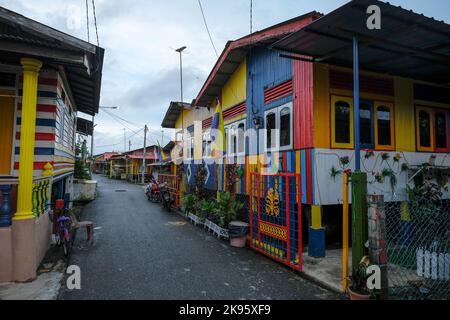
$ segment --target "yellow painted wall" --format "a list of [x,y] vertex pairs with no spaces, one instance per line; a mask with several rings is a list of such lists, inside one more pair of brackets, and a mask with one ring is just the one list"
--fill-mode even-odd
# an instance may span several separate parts
[[[13,148],[14,121],[14,98],[0,97],[0,175],[11,175],[12,146]],[[10,91],[0,90],[0,95],[15,95],[15,91]]]
[[314,66],[314,146],[317,148],[330,148],[331,144],[330,135],[331,137],[330,124],[330,109],[331,111],[330,103],[329,76],[328,65],[316,64]]
[[198,160],[202,158],[202,121],[206,119],[211,116],[214,111],[211,107],[210,111],[206,108],[193,108],[184,110],[183,116],[180,115],[175,124],[176,129],[176,133],[180,132],[183,127],[185,131],[183,137],[183,150],[184,160],[186,160],[187,150],[187,128],[196,125],[197,129],[196,131],[194,150],[194,159]]
[[245,58],[244,60],[228,81],[224,86],[222,90],[222,103],[223,111],[238,104],[246,100],[246,89],[247,67]]
[[[394,106],[394,124],[395,150],[407,152],[416,152],[415,105],[420,105],[440,107],[447,107],[444,105],[414,100],[413,86],[414,80],[398,77],[394,77],[394,82],[395,96],[393,97],[361,92],[361,99],[367,99],[382,102],[392,103]],[[329,88],[329,69],[332,68],[351,72],[350,69],[339,68],[322,64],[315,64],[314,69],[314,144],[315,148],[331,148],[331,117],[331,95],[353,98],[353,92],[348,90],[338,90]],[[369,72],[363,72],[363,74],[382,76],[382,75]]]
[[416,137],[415,122],[414,102],[413,91],[413,82],[412,80],[396,77],[395,80],[395,133],[396,149],[399,151],[409,151],[413,152],[416,150],[415,135]]

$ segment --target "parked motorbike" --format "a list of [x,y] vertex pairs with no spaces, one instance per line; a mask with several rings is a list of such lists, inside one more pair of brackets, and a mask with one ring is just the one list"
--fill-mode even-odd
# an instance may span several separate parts
[[161,184],[160,187],[160,197],[164,208],[169,212],[170,212],[174,203],[174,202],[171,195],[169,190],[167,184]]
[[160,202],[161,196],[160,186],[158,182],[156,180],[152,179],[146,189],[146,195],[149,201],[156,203]]

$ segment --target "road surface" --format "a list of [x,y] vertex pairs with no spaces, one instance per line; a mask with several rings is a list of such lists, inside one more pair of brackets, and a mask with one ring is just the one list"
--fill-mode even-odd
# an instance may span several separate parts
[[82,220],[94,221],[96,228],[96,240],[93,246],[86,245],[84,230],[78,232],[70,264],[79,266],[81,270],[81,290],[70,291],[63,285],[58,299],[69,300],[107,300],[111,299],[166,300],[260,300],[283,299],[287,300],[308,299],[337,299],[336,295],[304,279],[291,270],[247,249],[232,249],[228,244],[209,235],[202,229],[186,222],[176,213],[167,213],[161,209],[159,205],[148,202],[144,194],[143,187],[95,176],[99,183],[99,198],[85,207]]

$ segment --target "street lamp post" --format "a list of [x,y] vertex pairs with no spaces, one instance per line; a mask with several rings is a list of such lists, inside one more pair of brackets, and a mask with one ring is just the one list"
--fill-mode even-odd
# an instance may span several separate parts
[[181,95],[181,102],[182,104],[184,99],[183,94],[183,66],[182,55],[183,51],[187,49],[187,47],[185,46],[181,47],[181,48],[174,50],[180,54],[180,77]]
[[184,148],[184,140],[185,142],[184,135],[185,135],[184,130],[184,108],[183,83],[183,64],[182,55],[183,51],[187,49],[186,45],[178,49],[174,50],[180,54],[180,81],[181,105],[181,116],[182,124],[183,150]]

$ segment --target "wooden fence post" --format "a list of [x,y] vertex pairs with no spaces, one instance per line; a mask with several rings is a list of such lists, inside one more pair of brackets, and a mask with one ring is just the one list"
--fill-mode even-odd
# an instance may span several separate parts
[[368,226],[369,248],[369,252],[371,264],[379,266],[381,271],[381,300],[388,300],[388,286],[387,263],[386,233],[386,222],[384,196],[382,195],[370,195],[367,197],[368,201]]

